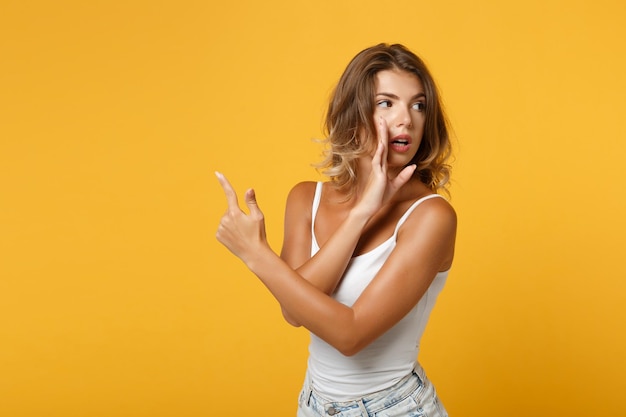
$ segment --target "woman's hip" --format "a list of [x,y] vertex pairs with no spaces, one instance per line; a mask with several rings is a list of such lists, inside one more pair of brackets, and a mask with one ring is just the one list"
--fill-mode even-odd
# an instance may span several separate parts
[[354,400],[338,402],[323,397],[315,391],[314,382],[307,376],[302,390],[299,397],[298,417],[318,417],[325,416],[348,417],[368,417],[373,416],[380,417],[411,416],[434,417],[447,417],[447,413],[441,404],[434,388],[426,376],[421,366],[417,363],[414,370],[408,375],[391,387]]

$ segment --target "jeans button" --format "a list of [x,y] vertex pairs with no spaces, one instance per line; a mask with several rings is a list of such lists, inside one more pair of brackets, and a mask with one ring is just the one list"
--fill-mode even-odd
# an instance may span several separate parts
[[332,416],[339,413],[339,410],[338,410],[331,406],[327,409],[327,413]]

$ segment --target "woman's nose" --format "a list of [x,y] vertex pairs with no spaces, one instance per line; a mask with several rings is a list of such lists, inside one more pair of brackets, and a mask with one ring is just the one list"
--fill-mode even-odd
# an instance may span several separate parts
[[402,126],[410,127],[412,122],[411,117],[409,110],[410,109],[398,108],[398,112],[396,115],[395,121],[397,127],[404,127]]

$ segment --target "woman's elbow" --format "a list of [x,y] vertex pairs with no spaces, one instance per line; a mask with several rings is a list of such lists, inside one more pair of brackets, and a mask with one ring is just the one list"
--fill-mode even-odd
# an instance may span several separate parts
[[358,349],[353,347],[343,347],[339,349],[338,349],[341,354],[347,357],[350,357],[356,355],[362,349]]
[[285,309],[281,307],[282,315],[286,322],[294,327],[301,327],[302,325],[291,316]]
[[341,354],[348,357],[353,356],[357,354],[366,347],[368,343],[362,340],[355,338],[350,337],[337,341],[337,343],[333,345]]

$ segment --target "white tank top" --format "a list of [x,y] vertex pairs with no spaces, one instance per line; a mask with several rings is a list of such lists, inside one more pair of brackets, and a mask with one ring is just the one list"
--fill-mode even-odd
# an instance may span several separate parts
[[[377,391],[389,388],[413,370],[419,351],[419,344],[431,311],[438,295],[444,286],[448,272],[448,271],[438,273],[424,295],[409,313],[393,327],[355,355],[347,357],[312,333],[309,348],[308,371],[313,386],[318,393],[332,401],[346,401],[362,397]],[[397,232],[412,211],[424,200],[442,196],[431,194],[420,199],[411,205],[398,222],[392,236],[379,246],[364,254],[353,257],[349,263],[346,271],[332,297],[345,305],[352,306],[362,292],[376,275],[396,245]],[[311,257],[319,250],[314,231],[315,218],[321,198],[322,182],[318,182],[313,202],[311,226],[312,241]]]

